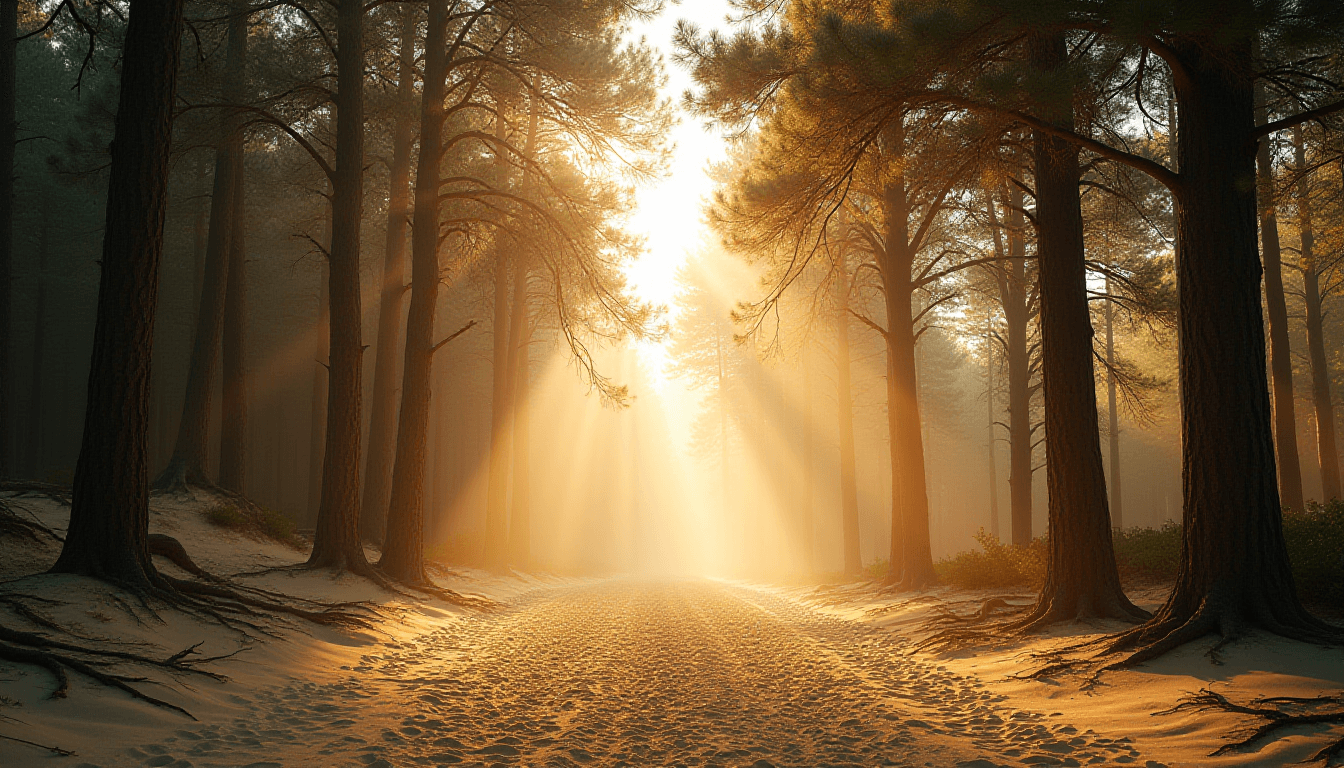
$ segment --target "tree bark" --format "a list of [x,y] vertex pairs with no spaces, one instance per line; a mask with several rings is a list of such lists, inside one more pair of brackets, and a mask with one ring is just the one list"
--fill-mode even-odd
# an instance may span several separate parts
[[246,493],[246,458],[248,411],[246,357],[247,289],[247,259],[245,235],[246,226],[244,210],[245,190],[243,154],[241,150],[233,156],[234,170],[226,293],[222,334],[222,377],[223,381],[219,486],[240,494]]
[[325,440],[325,415],[327,407],[328,381],[330,303],[329,298],[329,267],[324,259],[319,278],[319,295],[318,314],[313,332],[315,353],[310,408],[310,421],[308,463],[308,485],[306,499],[308,520],[316,521],[321,499],[322,470]]
[[[992,331],[987,330],[986,339],[987,407],[987,453],[988,463],[990,534],[996,541],[1001,540],[997,473],[996,444],[994,400],[995,393],[993,348],[994,342]],[[992,207],[992,198],[988,203]]]
[[417,15],[410,7],[403,7],[399,44],[397,116],[393,127],[392,158],[389,168],[388,208],[382,285],[370,415],[369,443],[364,475],[361,509],[361,534],[368,541],[383,542],[395,451],[398,408],[397,358],[401,342],[401,320],[405,282],[405,256],[410,205],[410,171],[415,125],[415,34]]
[[[241,197],[236,188],[242,172],[242,130],[238,114],[225,108],[220,115],[220,142],[216,151],[209,229],[206,240],[206,253],[182,414],[172,457],[153,485],[158,490],[181,490],[190,485],[211,486],[207,473],[211,401],[216,361],[219,357],[226,312],[227,282],[232,272],[228,262],[234,248],[231,243],[234,232],[242,227],[234,224],[234,202]],[[225,100],[234,104],[242,103],[245,93],[247,16],[240,14],[230,18],[226,47]],[[221,466],[234,460],[221,458]]]
[[148,550],[147,423],[152,339],[167,192],[168,165],[183,16],[183,0],[138,0],[131,9],[123,46],[120,93],[112,148],[98,305],[83,433],[74,482],[69,526],[60,556],[51,571],[91,576],[137,589],[157,588],[159,580]]
[[359,262],[363,196],[364,72],[363,27],[364,6],[360,0],[339,0],[337,15],[337,130],[334,173],[332,179],[332,225],[330,255],[330,352],[329,389],[321,497],[313,548],[308,565],[369,572],[359,533],[362,357],[363,353]]
[[412,276],[405,339],[402,403],[397,427],[395,456],[385,545],[379,568],[391,577],[410,583],[429,583],[424,567],[424,484],[432,384],[435,321],[439,286],[439,191],[446,74],[449,63],[446,42],[448,19],[448,0],[431,0],[429,5],[420,134],[421,147],[416,174],[412,231]]
[[1299,227],[1301,242],[1301,267],[1303,273],[1307,339],[1312,379],[1312,393],[1317,429],[1317,446],[1322,488],[1322,501],[1327,502],[1340,497],[1340,473],[1335,431],[1335,421],[1330,385],[1330,373],[1325,350],[1321,291],[1314,247],[1313,209],[1302,127],[1298,125],[1293,134],[1296,164],[1299,174],[1297,187]]
[[[1283,503],[1290,508],[1301,510],[1304,504],[1298,445],[1288,317],[1282,277],[1280,241],[1278,227],[1270,139],[1267,135],[1259,141],[1257,151],[1257,196],[1264,275],[1265,304],[1268,316],[1270,369],[1273,383],[1273,409],[1280,495]],[[1267,110],[1264,104],[1263,86],[1257,85],[1255,95],[1259,122],[1267,121]]]
[[[1038,271],[1040,292],[1041,365],[1044,406],[1050,537],[1046,579],[1034,610],[1022,623],[1028,627],[1084,617],[1139,619],[1147,615],[1131,603],[1121,589],[1113,549],[1099,432],[1093,359],[1093,332],[1088,302],[1079,179],[1078,147],[1038,131],[1034,138]],[[1049,33],[1034,36],[1028,45],[1032,65],[1049,73],[1067,65],[1067,49],[1063,34]],[[1042,105],[1041,117],[1069,131],[1073,128],[1072,102]]]
[[13,304],[12,270],[14,185],[14,168],[16,137],[16,70],[17,0],[0,0],[0,478],[9,478],[14,470],[11,463],[13,432],[12,420],[11,331]]
[[835,324],[836,331],[837,403],[843,560],[845,574],[858,576],[862,571],[856,473],[856,456],[853,415],[852,372],[852,358],[849,329],[849,278],[847,265],[842,257],[837,266],[834,286],[836,311]]
[[881,265],[887,316],[886,344],[888,361],[888,426],[891,443],[893,482],[892,528],[889,581],[902,589],[921,589],[936,582],[931,551],[923,435],[918,401],[913,310],[914,286],[911,279],[914,255],[909,244],[908,206],[903,175],[897,174],[896,179],[888,184],[885,195],[886,243]]
[[1029,296],[1025,254],[1025,218],[1022,212],[1023,197],[1020,188],[1010,184],[1005,191],[1007,206],[1007,261],[997,275],[1001,305],[1004,311],[1006,338],[1005,342],[1008,379],[1008,417],[1011,544],[1018,547],[1030,546],[1033,536],[1033,488],[1031,404],[1032,397],[1030,352],[1028,344],[1029,328],[1032,315]]
[[1117,382],[1115,372],[1114,328],[1114,305],[1110,299],[1111,293],[1110,281],[1108,277],[1105,283],[1107,298],[1105,310],[1106,330],[1106,356],[1108,399],[1108,425],[1110,474],[1109,482],[1111,522],[1113,528],[1123,529],[1123,512],[1120,449],[1120,433],[1117,397]]
[[36,292],[36,304],[34,312],[34,328],[30,386],[29,419],[26,452],[26,469],[29,477],[36,478],[40,476],[45,432],[48,426],[43,419],[44,401],[43,376],[45,372],[46,290],[45,272],[50,240],[50,214],[44,209],[40,226],[37,261],[34,277]]
[[1309,615],[1298,601],[1283,536],[1267,378],[1256,229],[1253,57],[1249,42],[1212,45],[1206,40],[1171,39],[1180,117],[1178,146],[1181,172],[1175,184],[1181,247],[1178,280],[1180,309],[1184,503],[1182,555],[1175,584],[1165,604],[1148,623],[1116,639],[1111,650],[1137,649],[1121,664],[1132,665],[1214,632],[1231,642],[1253,624],[1281,635],[1310,640],[1339,639],[1340,632]]
[[[511,430],[510,418],[512,382],[509,367],[508,333],[510,288],[508,250],[505,246],[507,236],[502,229],[497,229],[493,246],[493,320],[491,426],[490,451],[488,461],[487,500],[484,559],[487,568],[504,569],[507,560],[508,528],[507,504]],[[502,190],[507,184],[507,170],[503,147],[496,145],[495,185]],[[500,100],[497,104],[498,113],[495,123],[495,136],[501,143],[506,135],[506,125],[503,116],[506,106]]]

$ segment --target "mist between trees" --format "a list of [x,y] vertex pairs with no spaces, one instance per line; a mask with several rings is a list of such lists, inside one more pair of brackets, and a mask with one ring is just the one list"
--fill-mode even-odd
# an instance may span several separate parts
[[[1248,625],[1307,639],[1339,637],[1298,606],[1283,545],[1281,509],[1339,496],[1336,387],[1344,175],[1335,125],[1341,9],[1216,3],[966,4],[960,7],[769,4],[731,36],[682,26],[674,55],[697,81],[684,106],[732,141],[706,209],[707,246],[685,260],[671,307],[653,306],[628,286],[628,266],[647,249],[625,226],[636,188],[666,171],[673,104],[659,95],[664,65],[647,43],[626,39],[628,24],[659,5],[542,0],[485,4],[433,0],[426,4],[187,4],[163,190],[162,260],[156,301],[123,306],[154,339],[111,335],[93,344],[104,202],[118,202],[114,122],[135,71],[116,62],[129,29],[108,4],[20,5],[19,30],[43,30],[18,45],[10,338],[3,355],[5,475],[76,482],[72,534],[59,568],[135,583],[153,565],[112,562],[80,530],[82,456],[120,444],[136,455],[101,457],[129,487],[151,477],[158,493],[213,488],[288,516],[313,535],[310,564],[425,586],[425,555],[452,563],[571,571],[658,568],[772,576],[872,570],[899,590],[936,584],[935,561],[972,547],[979,529],[1021,548],[1051,535],[1041,602],[1015,629],[1086,615],[1140,621],[1113,649],[1135,648],[1134,662],[1211,630],[1232,638]],[[1182,521],[1187,545],[1170,602],[1152,619],[1125,598],[1112,550],[1111,528],[1157,526]],[[120,365],[138,402],[78,419]],[[116,535],[143,552],[144,534],[130,518]],[[144,433],[97,443],[130,420]],[[366,562],[362,540],[381,545],[381,562]],[[102,312],[111,304],[104,242]]]

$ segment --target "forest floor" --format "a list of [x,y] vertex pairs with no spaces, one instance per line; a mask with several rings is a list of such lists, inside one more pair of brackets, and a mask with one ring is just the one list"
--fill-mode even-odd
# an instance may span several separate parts
[[[360,579],[317,573],[276,572],[239,580],[311,599],[375,601],[389,617],[365,632],[287,624],[281,638],[248,643],[223,628],[168,610],[155,617],[95,581],[35,575],[54,559],[56,549],[0,538],[0,590],[60,600],[43,612],[78,632],[164,658],[199,641],[207,656],[248,649],[207,667],[230,678],[224,682],[137,669],[142,689],[191,711],[195,721],[75,677],[67,699],[49,699],[55,681],[42,669],[0,664],[0,734],[73,751],[67,758],[24,744],[0,740],[2,766],[473,766],[844,766],[903,765],[976,768],[1033,765],[1284,765],[1306,759],[1326,741],[1324,727],[1290,730],[1247,751],[1207,758],[1247,717],[1191,711],[1154,715],[1204,687],[1241,701],[1260,696],[1337,694],[1344,686],[1344,654],[1266,637],[1251,637],[1225,650],[1223,666],[1213,666],[1198,643],[1134,671],[1105,673],[1093,687],[1076,677],[1017,679],[1038,665],[1031,654],[1117,628],[1105,624],[1067,626],[1050,635],[945,655],[913,650],[940,608],[977,604],[990,595],[936,589],[918,597],[884,595],[869,584],[782,587],[712,579],[661,577],[559,578],[443,570],[436,579],[445,587],[498,600],[502,609],[485,613],[392,595]],[[155,499],[150,530],[177,536],[200,565],[220,575],[301,561],[300,551],[213,528],[205,522],[201,503]],[[36,515],[62,528],[64,510],[54,503],[32,502]],[[40,630],[10,613],[0,620],[12,628]],[[1150,607],[1163,596],[1154,588],[1137,596]]]

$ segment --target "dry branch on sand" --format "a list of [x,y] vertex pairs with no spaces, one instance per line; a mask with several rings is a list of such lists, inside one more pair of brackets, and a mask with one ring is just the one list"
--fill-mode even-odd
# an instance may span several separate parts
[[[1160,716],[1186,710],[1205,711],[1218,711],[1249,716],[1259,719],[1260,723],[1229,735],[1230,740],[1211,753],[1210,758],[1254,747],[1257,743],[1282,729],[1306,725],[1344,724],[1344,696],[1292,697],[1257,698],[1248,704],[1236,704],[1222,694],[1203,688],[1198,693],[1188,697],[1170,709],[1154,713]],[[1344,736],[1340,736],[1323,747],[1305,762],[1320,762],[1329,766],[1334,758],[1344,752]]]

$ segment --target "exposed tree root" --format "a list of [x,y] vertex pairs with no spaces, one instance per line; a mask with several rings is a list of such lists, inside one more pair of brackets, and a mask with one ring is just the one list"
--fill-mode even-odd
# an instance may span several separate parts
[[71,487],[32,480],[6,480],[0,482],[0,493],[10,494],[16,497],[35,497],[44,498],[68,507],[71,503]]
[[[1170,709],[1155,713],[1161,715],[1185,710],[1226,712],[1251,716],[1263,721],[1242,732],[1228,735],[1232,739],[1209,755],[1218,756],[1252,747],[1258,742],[1282,729],[1301,725],[1344,724],[1344,696],[1324,696],[1312,698],[1282,697],[1257,699],[1248,704],[1234,703],[1221,694],[1208,689],[1203,689],[1198,693],[1185,699]],[[1333,758],[1344,750],[1344,737],[1325,746],[1311,758],[1308,762],[1323,762],[1328,766]],[[1273,705],[1287,705],[1298,711],[1287,711]]]
[[163,534],[150,533],[148,537],[148,545],[150,554],[164,557],[183,570],[192,575],[205,580],[219,583],[225,580],[207,572],[196,564],[190,557],[181,543],[173,537]]
[[[42,522],[25,507],[9,498],[0,498],[0,536],[26,539],[35,542],[40,542],[46,539],[63,542],[64,538]],[[27,515],[20,514],[20,510]]]
[[453,590],[441,587],[427,581],[420,583],[397,582],[407,588],[423,594],[430,595],[451,604],[484,612],[490,612],[498,609],[502,606],[497,602],[488,598],[477,595],[464,595]]
[[50,746],[19,738],[0,734],[0,739],[27,745],[40,749],[48,751],[61,756],[76,756],[77,753],[57,747]]

